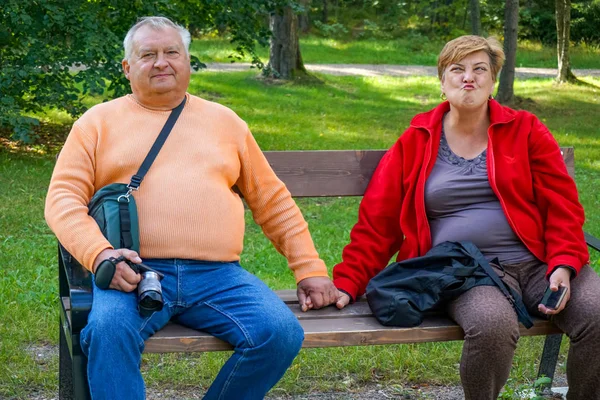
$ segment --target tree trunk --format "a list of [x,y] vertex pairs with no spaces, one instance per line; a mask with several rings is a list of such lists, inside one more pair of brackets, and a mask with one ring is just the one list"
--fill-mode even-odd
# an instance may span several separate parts
[[309,14],[311,0],[298,0],[298,3],[305,9],[302,13],[298,15],[299,24],[299,28],[302,33],[308,33],[310,29],[310,25]]
[[558,69],[557,82],[562,83],[575,81],[577,80],[571,70],[570,65],[569,47],[570,45],[570,22],[571,0],[555,0],[556,10],[557,43]]
[[496,97],[498,101],[504,104],[510,104],[514,102],[514,82],[516,62],[517,40],[517,35],[519,8],[519,0],[506,0],[505,7],[504,51],[506,58],[504,66],[501,71],[498,91]]
[[469,4],[471,20],[471,34],[480,36],[482,33],[481,22],[480,7],[479,0],[470,0]]
[[306,72],[302,59],[300,51],[299,41],[298,18],[290,6],[282,8],[281,13],[275,13],[270,16],[270,26],[272,34],[270,42],[270,55],[269,62],[267,67],[275,78],[290,80],[294,78],[299,72]]
[[322,17],[321,22],[325,24],[329,23],[328,22],[328,0],[324,0],[322,1],[323,5],[322,12]]

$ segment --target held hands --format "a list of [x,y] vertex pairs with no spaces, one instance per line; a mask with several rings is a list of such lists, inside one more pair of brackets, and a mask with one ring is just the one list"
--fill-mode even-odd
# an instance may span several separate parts
[[297,286],[297,294],[302,311],[305,312],[311,309],[318,309],[336,302],[338,298],[338,291],[331,281],[328,277],[309,277],[311,278],[306,278],[299,282]]
[[[130,292],[136,289],[138,284],[141,280],[141,276],[135,272],[124,262],[121,262],[116,265],[116,270],[110,285],[110,288],[124,292]],[[127,249],[105,249],[97,256],[93,266],[93,272],[95,272],[99,264],[103,261],[112,257],[117,258],[121,255],[133,263],[141,263],[142,261],[137,252]]]
[[571,269],[563,267],[559,267],[550,275],[549,282],[550,290],[556,292],[560,286],[565,287],[567,290],[565,297],[557,309],[552,309],[548,308],[541,304],[538,305],[538,310],[543,313],[549,315],[554,315],[560,313],[565,307],[570,298],[571,288],[570,290]]
[[305,312],[311,309],[318,309],[329,305],[335,303],[338,309],[341,309],[350,303],[350,297],[337,289],[329,278],[325,277],[313,277],[311,278],[306,278],[298,283],[297,294],[302,311]]

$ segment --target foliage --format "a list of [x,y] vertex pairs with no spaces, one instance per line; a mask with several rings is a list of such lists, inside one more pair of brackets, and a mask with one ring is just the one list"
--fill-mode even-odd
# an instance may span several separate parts
[[348,33],[348,31],[343,25],[338,23],[326,24],[317,20],[313,22],[315,26],[321,35],[325,37],[339,38]]
[[[27,139],[32,126],[38,122],[32,115],[41,113],[48,108],[57,108],[77,117],[86,109],[82,99],[88,95],[117,96],[127,92],[128,84],[121,71],[122,48],[121,44],[126,32],[138,17],[149,15],[163,15],[190,27],[195,32],[217,29],[229,29],[232,42],[239,54],[249,53],[255,63],[262,65],[254,50],[256,42],[263,45],[267,43],[269,34],[265,21],[269,11],[288,0],[227,0],[223,1],[177,0],[136,1],[124,2],[113,0],[71,0],[66,8],[62,0],[4,0],[0,5],[0,19],[4,22],[0,26],[0,91],[2,95],[0,102],[0,126],[12,128],[16,139]],[[202,64],[195,58],[191,64],[197,68]]]
[[582,3],[574,3],[571,18],[571,40],[577,42],[583,42],[600,46],[600,31],[598,28],[600,25],[600,0],[594,0]]
[[[353,38],[359,37],[396,38],[402,37],[409,33],[417,33],[446,40],[469,32],[468,15],[468,0],[441,1],[437,0],[406,0],[402,1],[392,0],[339,0],[334,3],[329,1],[329,7],[333,9],[331,21],[321,21],[341,24],[347,27],[352,33]],[[483,29],[496,31],[502,28],[502,2],[489,0],[480,0]],[[313,21],[321,19],[323,2],[313,2],[312,15]]]
[[[315,26],[322,34],[322,24],[343,25],[349,32],[345,37],[338,32],[334,35],[323,34],[327,37],[351,39],[361,38],[396,39],[415,33],[437,40],[446,41],[457,36],[470,33],[469,14],[469,0],[402,0],[338,0],[327,2],[330,16],[328,21],[321,21],[323,1],[312,2],[311,17]],[[546,45],[556,45],[555,0],[528,0],[520,2],[518,35],[520,40],[539,41]],[[600,0],[572,0],[572,20],[571,35],[572,41],[600,45],[600,32],[597,28],[600,24]],[[504,10],[505,2],[496,0],[479,0],[482,29],[484,36],[494,35],[503,37]]]
[[519,37],[523,39],[539,41],[546,45],[556,44],[557,39],[555,9],[555,0],[534,0],[527,6],[521,6],[519,20]]
[[[521,6],[519,28],[519,38],[538,41],[548,45],[555,45],[557,41],[555,5],[555,0],[532,0]],[[600,0],[573,0],[571,12],[571,41],[578,43],[583,43],[600,45],[600,32],[597,28],[600,24]]]

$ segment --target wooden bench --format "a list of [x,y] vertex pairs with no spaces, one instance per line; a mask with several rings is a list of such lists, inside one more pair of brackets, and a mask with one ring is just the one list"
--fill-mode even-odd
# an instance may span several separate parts
[[[395,328],[381,326],[372,315],[367,303],[362,299],[340,311],[333,306],[304,313],[300,311],[294,289],[276,292],[298,317],[305,331],[304,348],[396,344],[463,340],[464,333],[458,325],[443,315],[431,315],[420,326],[411,328]],[[317,197],[362,196],[371,176],[384,152],[377,150],[361,151],[309,151],[265,152],[267,158],[279,177],[283,180],[294,197]],[[61,302],[60,329],[60,399],[72,398],[81,399],[89,398],[86,371],[87,361],[80,348],[79,337],[81,329],[85,326],[92,302],[91,276],[59,245],[59,287]],[[200,352],[230,350],[230,345],[208,334],[171,323],[146,341],[145,352],[152,353],[185,352]],[[521,336],[546,335],[546,340],[538,374],[553,378],[562,336],[561,331],[547,320],[535,319],[534,327],[528,330],[521,326]],[[570,174],[574,174],[574,148],[563,148],[563,155]],[[600,240],[586,234],[587,244],[600,252]]]

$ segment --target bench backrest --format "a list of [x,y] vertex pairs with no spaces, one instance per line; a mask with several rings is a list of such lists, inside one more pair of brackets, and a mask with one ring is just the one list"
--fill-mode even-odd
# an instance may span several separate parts
[[[362,196],[376,167],[386,150],[337,150],[333,151],[269,151],[264,153],[273,169],[294,197]],[[574,149],[570,147],[560,147],[570,176],[574,178]]]

